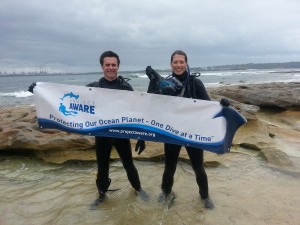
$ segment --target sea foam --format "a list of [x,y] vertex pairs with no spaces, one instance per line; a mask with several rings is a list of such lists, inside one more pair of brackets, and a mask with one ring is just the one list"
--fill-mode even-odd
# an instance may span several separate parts
[[6,97],[10,97],[23,98],[29,97],[33,95],[31,92],[25,91],[20,91],[18,92],[2,93],[0,93],[0,96]]

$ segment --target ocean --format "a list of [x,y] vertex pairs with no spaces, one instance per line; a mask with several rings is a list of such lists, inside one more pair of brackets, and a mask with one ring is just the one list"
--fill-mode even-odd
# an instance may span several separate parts
[[[80,74],[56,74],[52,75],[48,74],[44,75],[0,75],[0,107],[10,107],[24,105],[30,105],[34,104],[33,94],[27,91],[31,83],[36,82],[48,82],[73,85],[82,85],[84,86],[92,82],[97,81],[104,75],[100,73]],[[234,84],[250,84],[259,83],[282,82],[300,82],[300,69],[289,68],[291,69],[254,70],[254,69],[249,70],[217,71],[200,71],[201,75],[197,78],[201,79],[206,87],[227,85]],[[129,83],[132,85],[135,91],[146,92],[149,82],[149,80],[144,71],[133,71],[131,72],[119,72],[119,75],[130,79]],[[162,72],[158,72],[164,77],[167,77],[170,73],[170,71],[166,71]],[[192,73],[200,72],[191,70]]]

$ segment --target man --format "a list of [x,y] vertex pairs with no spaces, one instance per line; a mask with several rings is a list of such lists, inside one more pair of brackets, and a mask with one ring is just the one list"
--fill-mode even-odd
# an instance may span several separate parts
[[[91,209],[95,209],[97,205],[104,201],[106,192],[108,191],[108,187],[110,186],[111,180],[109,177],[109,164],[112,147],[115,146],[124,167],[126,171],[128,179],[131,185],[142,199],[146,201],[149,200],[149,197],[145,191],[141,187],[140,181],[139,177],[138,172],[133,162],[131,144],[129,139],[104,137],[97,136],[95,137],[96,149],[96,155],[98,167],[98,172],[96,180],[96,184],[98,189],[99,194],[99,198],[95,202],[91,204]],[[100,62],[104,75],[98,82],[94,82],[87,85],[89,87],[94,87],[114,89],[121,90],[133,91],[133,89],[129,83],[122,77],[117,75],[118,73],[120,62],[119,56],[115,53],[111,51],[105,51],[100,57]],[[135,150],[140,154],[145,148],[145,142],[140,140],[136,144]],[[36,83],[32,83],[28,89],[32,94]],[[68,113],[64,108],[60,107],[60,111],[63,111],[64,113]]]
[[[110,157],[112,146],[115,146],[116,150],[119,155],[123,165],[126,171],[128,179],[131,185],[142,199],[146,201],[150,198],[145,191],[141,187],[140,181],[139,177],[138,172],[133,162],[131,144],[129,139],[104,137],[95,137],[96,149],[96,153],[98,168],[98,172],[96,180],[96,184],[98,189],[99,194],[99,198],[91,205],[91,208],[94,208],[105,199],[105,195],[112,180],[109,177],[109,165]],[[122,77],[117,75],[118,73],[120,62],[119,56],[115,53],[111,51],[105,51],[100,57],[100,62],[104,75],[105,76],[98,81],[100,82],[94,82],[87,85],[87,86],[92,87],[106,88],[113,89],[133,91],[133,89],[129,83]],[[144,141],[138,141],[137,145],[135,149],[139,154],[145,149],[145,145]]]

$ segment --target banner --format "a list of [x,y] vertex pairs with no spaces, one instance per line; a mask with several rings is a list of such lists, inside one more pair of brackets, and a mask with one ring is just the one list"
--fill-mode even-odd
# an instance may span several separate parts
[[145,140],[150,141],[170,143],[187,146],[191,146],[217,153],[225,153],[229,151],[234,134],[239,127],[246,122],[246,119],[231,107],[222,107],[219,102],[198,100],[178,97],[120,90],[59,84],[51,83],[38,82],[34,90],[34,94],[38,121],[40,128],[52,128],[70,132],[93,136],[102,136]]

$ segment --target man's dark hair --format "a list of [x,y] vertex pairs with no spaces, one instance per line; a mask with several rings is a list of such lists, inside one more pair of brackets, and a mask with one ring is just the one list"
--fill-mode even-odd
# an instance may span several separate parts
[[175,55],[183,55],[185,58],[186,64],[188,61],[187,56],[185,52],[181,50],[177,50],[173,52],[171,56],[171,64],[174,56]]
[[114,53],[116,52],[110,51],[106,51],[102,53],[99,60],[101,65],[102,66],[103,66],[103,62],[105,57],[112,57],[117,58],[118,66],[120,65],[120,60],[118,54]]

